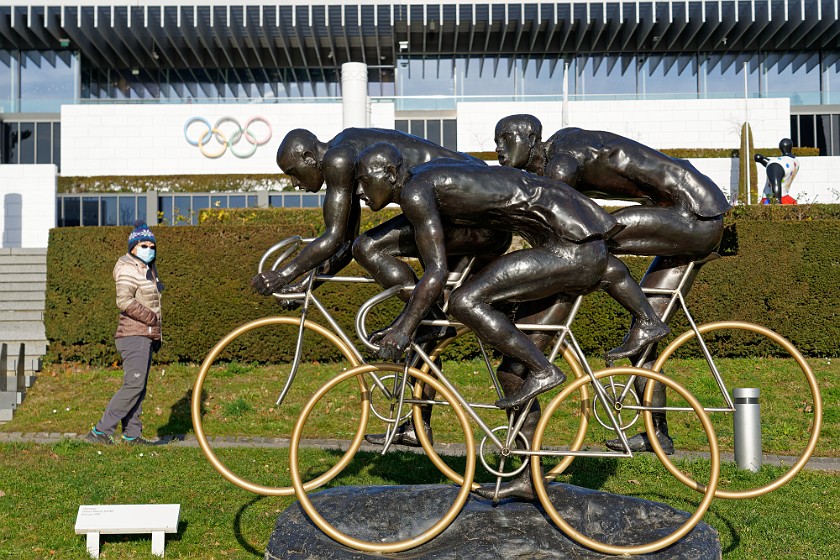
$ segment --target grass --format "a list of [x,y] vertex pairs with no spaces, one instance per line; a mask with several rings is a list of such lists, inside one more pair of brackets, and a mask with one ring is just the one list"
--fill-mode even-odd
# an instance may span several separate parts
[[[278,514],[294,502],[293,498],[260,498],[223,480],[197,448],[177,446],[140,449],[126,446],[102,447],[68,439],[53,445],[0,443],[0,558],[87,558],[83,537],[72,533],[78,505],[96,503],[181,503],[182,515],[178,534],[167,537],[167,558],[261,558]],[[761,498],[743,501],[714,500],[704,519],[720,533],[725,559],[772,558],[833,558],[840,521],[840,475],[805,470],[786,486]],[[210,435],[259,435],[275,437],[287,435],[307,396],[344,367],[336,364],[304,364],[287,401],[279,408],[273,403],[287,371],[284,367],[234,363],[213,367],[202,394],[204,426]],[[0,425],[0,432],[86,433],[121,382],[121,370],[62,366],[43,371],[11,423]],[[652,457],[638,456],[632,460],[576,459],[562,476],[564,482],[656,500],[690,511],[698,500],[694,492],[675,482]],[[171,364],[153,367],[143,416],[146,436],[191,433],[190,399],[198,368],[194,365]],[[331,485],[444,483],[444,479],[423,455],[396,452],[383,456],[362,452]],[[349,384],[327,395],[305,426],[305,437],[347,438],[357,430],[358,390]],[[233,470],[265,483],[288,486],[287,451],[283,449],[219,449],[221,459]],[[837,388],[840,360],[811,360],[823,394],[825,423],[816,454],[836,457],[840,451],[840,393]],[[809,403],[804,401],[772,413],[768,396],[765,417],[779,428],[764,448],[768,452],[787,452],[809,420]],[[785,393],[802,394],[795,372],[780,362],[754,359],[727,362],[726,370],[749,378],[748,374],[777,375],[769,386],[783,386]],[[447,367],[454,383],[472,398],[489,395],[489,383],[480,363],[467,362]],[[150,537],[103,536],[102,558],[149,558]],[[757,484],[774,479],[782,471],[766,466],[755,475],[726,466],[721,478],[729,484]],[[304,479],[324,471],[337,458],[335,453],[307,448],[301,455]],[[693,392],[703,392],[699,363],[680,359],[668,366],[669,374],[699,381]],[[573,404],[555,412],[560,441],[580,422]],[[704,448],[696,429],[673,420],[680,448]],[[454,416],[443,412],[435,414],[435,440],[456,439]],[[703,460],[679,463],[701,481],[709,465]],[[463,467],[462,458],[445,458],[456,472]],[[593,440],[605,437],[596,431]]]
[[[221,479],[196,448],[172,447],[140,450],[126,446],[108,448],[67,440],[55,445],[0,444],[0,469],[3,473],[0,502],[0,558],[28,559],[53,558],[72,560],[87,558],[84,537],[73,533],[78,505],[102,503],[181,503],[179,533],[167,536],[166,557],[204,559],[261,559],[278,515],[293,502],[293,498],[263,498],[244,491]],[[725,560],[764,558],[833,558],[840,521],[840,475],[808,471],[802,473],[787,486],[764,497],[748,501],[715,500],[703,519],[719,532]],[[689,511],[697,502],[697,495],[668,478],[660,476],[651,457],[635,460],[575,460],[565,478],[568,482],[665,502]],[[332,484],[342,485],[407,484],[445,482],[423,456],[398,452],[384,456],[364,453]],[[102,536],[101,559],[150,559],[150,536]],[[259,449],[237,449],[230,457],[236,467],[249,463],[276,465],[287,459],[285,450]],[[333,453],[307,449],[303,459],[305,469],[333,459]]]

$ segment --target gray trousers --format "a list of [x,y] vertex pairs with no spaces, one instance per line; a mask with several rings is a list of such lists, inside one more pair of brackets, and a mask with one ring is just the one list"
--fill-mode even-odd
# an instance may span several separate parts
[[152,356],[152,339],[142,336],[130,336],[115,339],[116,346],[122,357],[124,373],[123,384],[110,401],[102,417],[96,426],[97,430],[112,436],[121,423],[123,435],[132,439],[142,435],[142,426],[140,418],[142,410],[142,402],[146,394],[146,389]]

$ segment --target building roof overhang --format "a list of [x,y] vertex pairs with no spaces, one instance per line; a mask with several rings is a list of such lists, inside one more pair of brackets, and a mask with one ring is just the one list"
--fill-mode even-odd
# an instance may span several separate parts
[[492,58],[514,55],[553,60],[564,54],[641,53],[659,54],[702,53],[736,54],[746,52],[840,50],[840,25],[837,0],[576,1],[548,2],[379,1],[315,0],[250,0],[234,4],[218,0],[199,2],[159,1],[81,0],[77,2],[1,0],[0,9],[0,50],[76,50],[93,65],[117,68],[262,68],[337,69],[345,62],[363,62],[372,67],[392,67],[400,57],[459,57]]

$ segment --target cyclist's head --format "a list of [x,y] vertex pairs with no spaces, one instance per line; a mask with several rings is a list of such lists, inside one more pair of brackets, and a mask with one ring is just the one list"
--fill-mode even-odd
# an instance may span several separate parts
[[503,165],[519,168],[525,168],[533,156],[533,151],[541,141],[542,129],[541,122],[535,116],[526,114],[518,114],[503,118],[496,124],[495,135],[496,150],[499,162]]
[[402,166],[402,156],[398,149],[391,144],[382,142],[375,144],[365,149],[358,157],[356,163],[357,193],[373,211],[380,210],[395,200],[397,191],[403,186],[399,182],[399,172]]
[[293,186],[311,192],[317,192],[322,186],[324,179],[320,169],[321,165],[318,139],[310,131],[303,129],[294,129],[288,133],[280,145],[277,152],[276,161],[279,168],[290,177]]

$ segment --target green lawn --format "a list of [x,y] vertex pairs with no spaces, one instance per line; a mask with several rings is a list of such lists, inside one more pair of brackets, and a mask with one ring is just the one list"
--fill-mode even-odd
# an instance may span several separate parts
[[[212,469],[197,448],[174,447],[141,450],[124,446],[106,448],[69,440],[56,445],[0,444],[0,492],[0,558],[31,559],[43,558],[86,559],[85,538],[72,532],[79,504],[154,503],[181,503],[181,521],[178,534],[167,536],[166,557],[205,559],[261,559],[277,517],[294,499],[255,496],[227,483]],[[725,559],[784,558],[836,558],[836,536],[840,530],[840,475],[807,471],[774,493],[751,501],[714,500],[704,519],[719,532]],[[694,493],[651,470],[653,462],[649,457],[631,461],[603,460],[576,460],[567,474],[567,481],[665,502],[688,511],[698,498]],[[445,482],[422,456],[397,452],[386,456],[362,454],[358,468],[352,467],[333,484],[403,484]],[[151,558],[149,535],[137,536],[103,536],[101,551],[103,559]],[[277,465],[287,458],[286,450],[238,449],[230,457],[236,467],[253,462],[264,465]],[[331,460],[331,453],[311,450],[304,453],[304,465],[315,468],[323,460]]]
[[[278,514],[293,502],[293,498],[261,498],[240,489],[222,479],[197,448],[175,446],[138,449],[125,446],[103,447],[67,440],[55,445],[0,444],[0,558],[86,558],[84,537],[72,533],[78,505],[98,503],[180,503],[182,508],[180,533],[167,538],[166,558],[261,558]],[[742,501],[714,500],[704,519],[719,531],[726,559],[777,558],[833,558],[840,526],[840,474],[806,471],[782,488],[758,499]],[[279,408],[273,403],[284,375],[283,367],[231,363],[211,370],[203,395],[204,425],[209,435],[285,436],[290,432],[296,412],[315,389],[343,368],[334,364],[305,364],[286,403]],[[65,367],[43,371],[12,422],[0,425],[0,432],[85,433],[95,421],[120,382],[121,370]],[[565,482],[662,501],[689,511],[699,496],[673,480],[650,455],[631,459],[576,459],[560,479]],[[144,408],[145,436],[192,433],[189,406],[197,365],[154,365]],[[383,456],[362,452],[331,485],[441,483],[446,481],[424,456],[397,452]],[[352,386],[325,398],[304,431],[306,437],[350,437],[357,428],[357,389]],[[266,484],[289,486],[286,449],[221,449],[218,454],[231,469]],[[825,456],[839,456],[840,396],[837,389],[839,360],[814,360],[810,362],[819,380],[825,405],[824,426],[816,453]],[[764,451],[785,453],[809,423],[813,403],[798,402],[766,417],[779,427],[768,440]],[[801,383],[785,383],[797,375],[783,363],[733,359],[726,371],[779,376],[772,382],[786,388],[786,393],[801,395]],[[489,383],[480,363],[469,361],[446,370],[469,398],[491,398]],[[103,537],[102,558],[149,558],[150,540],[148,536]],[[759,484],[773,479],[781,472],[769,466],[754,476],[726,465],[721,476],[726,485]],[[309,448],[302,453],[302,469],[305,478],[324,471],[337,455]],[[696,429],[673,420],[679,448],[703,450],[704,443]],[[442,411],[435,416],[435,441],[458,441],[454,417]],[[574,405],[555,412],[559,443],[580,423]],[[669,366],[669,375],[686,375],[686,384],[701,376],[699,364],[687,359]],[[707,461],[680,462],[681,467],[702,479]],[[462,458],[447,458],[454,470],[462,468]],[[593,444],[605,436],[595,432]],[[476,475],[482,480],[489,480],[487,473]]]

